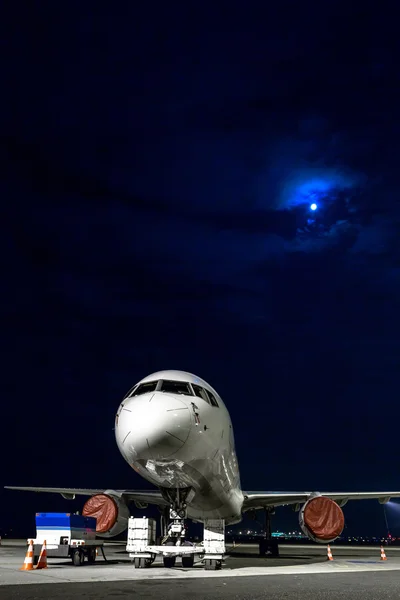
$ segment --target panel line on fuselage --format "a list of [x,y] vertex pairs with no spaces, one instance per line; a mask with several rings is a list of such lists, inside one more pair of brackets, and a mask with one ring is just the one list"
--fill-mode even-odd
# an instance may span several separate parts
[[181,439],[177,436],[173,434],[166,430],[166,433],[171,436],[178,440],[179,441],[183,444],[185,444],[186,439],[185,441]]

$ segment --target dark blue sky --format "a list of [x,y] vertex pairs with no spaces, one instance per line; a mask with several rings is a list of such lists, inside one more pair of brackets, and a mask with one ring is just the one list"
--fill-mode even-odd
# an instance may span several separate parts
[[[397,397],[400,356],[399,143],[399,50],[397,22],[384,3],[374,10],[351,8],[348,2],[285,2],[267,9],[248,2],[189,7],[180,2],[166,6],[107,8],[45,2],[11,7],[2,21],[4,42],[2,136],[3,260],[3,391],[1,439],[3,462],[0,484],[145,487],[118,454],[113,435],[114,414],[123,395],[138,380],[156,369],[175,368],[193,371],[216,387],[228,405],[234,424],[244,489],[368,490],[399,489],[397,428],[400,414]],[[29,496],[1,492],[1,504],[10,515],[51,507],[48,498]],[[383,512],[366,503],[379,524]]]

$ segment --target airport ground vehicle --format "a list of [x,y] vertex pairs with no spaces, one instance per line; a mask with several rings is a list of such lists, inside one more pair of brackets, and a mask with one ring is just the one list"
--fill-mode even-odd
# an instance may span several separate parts
[[156,544],[156,523],[154,519],[130,517],[128,528],[128,537],[126,549],[136,568],[145,568],[150,566],[154,561],[157,555],[162,555],[164,567],[169,568],[174,567],[178,556],[181,560],[183,568],[193,568],[195,554],[203,559],[206,570],[217,570],[221,568],[225,552],[224,529],[224,522],[216,519],[206,521],[204,529],[204,543],[196,545],[185,540],[183,528],[184,524],[183,519],[176,515],[172,518],[169,528],[160,544]]
[[69,513],[36,513],[36,537],[33,541],[34,553],[34,564],[37,563],[44,541],[46,541],[47,557],[71,558],[73,565],[78,566],[84,564],[85,557],[89,563],[94,563],[97,555],[97,548],[100,548],[104,556],[103,547],[104,542],[96,539],[96,519],[92,517],[87,517],[80,515]]

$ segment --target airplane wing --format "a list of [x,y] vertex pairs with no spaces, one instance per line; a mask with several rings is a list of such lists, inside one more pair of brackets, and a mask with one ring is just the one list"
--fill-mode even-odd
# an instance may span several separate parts
[[[100,489],[70,488],[32,487],[14,486],[3,486],[7,489],[36,492],[53,493],[57,493],[67,499],[74,499],[76,495],[89,496],[105,493],[108,490],[104,488]],[[169,505],[158,490],[113,490],[119,497],[119,495],[123,496],[126,500],[146,504],[151,504],[159,506],[165,506]]]
[[[242,511],[244,512],[255,509],[271,507],[271,508],[280,506],[305,503],[312,495],[312,492],[243,492],[244,496],[244,501]],[[395,492],[321,492],[321,496],[327,497],[337,502],[340,506],[344,506],[349,500],[357,500],[378,499],[381,504],[389,502],[391,498],[400,498],[400,491]]]

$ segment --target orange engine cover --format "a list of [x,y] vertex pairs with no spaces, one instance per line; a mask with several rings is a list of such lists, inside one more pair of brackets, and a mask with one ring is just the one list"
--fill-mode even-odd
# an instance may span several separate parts
[[88,499],[83,508],[82,513],[85,516],[95,517],[97,519],[96,530],[97,533],[104,533],[110,530],[115,524],[118,518],[118,507],[116,501],[111,497],[105,494],[98,494]]
[[300,527],[307,536],[314,541],[322,543],[328,543],[334,541],[343,531],[345,521],[343,512],[337,503],[330,499],[322,496],[317,496],[307,501],[302,508],[299,517]]

